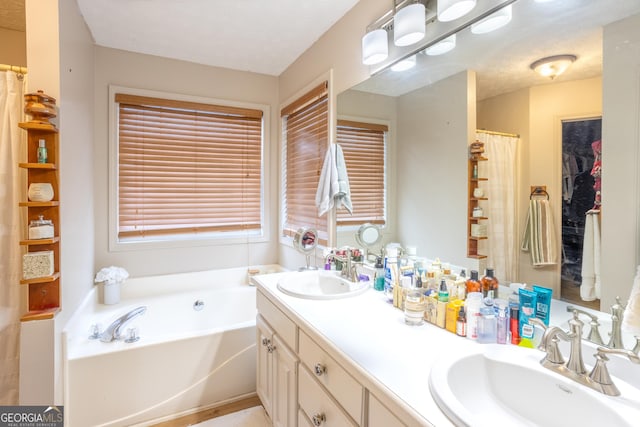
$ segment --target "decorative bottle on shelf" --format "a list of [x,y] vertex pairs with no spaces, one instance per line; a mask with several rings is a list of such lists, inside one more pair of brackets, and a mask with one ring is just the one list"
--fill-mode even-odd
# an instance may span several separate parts
[[37,151],[37,162],[40,163],[47,163],[48,154],[44,139],[39,139],[39,145]]
[[497,278],[494,275],[494,268],[487,268],[485,275],[481,280],[483,297],[487,297],[490,291],[493,291],[493,296],[497,296],[499,283]]

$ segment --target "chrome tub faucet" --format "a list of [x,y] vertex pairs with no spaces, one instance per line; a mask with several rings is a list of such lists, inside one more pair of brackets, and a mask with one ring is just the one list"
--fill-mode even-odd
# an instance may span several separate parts
[[127,324],[137,317],[145,313],[148,307],[145,306],[140,306],[130,311],[117,319],[108,326],[105,331],[100,334],[100,341],[107,343],[115,340],[119,340],[122,336],[121,332]]

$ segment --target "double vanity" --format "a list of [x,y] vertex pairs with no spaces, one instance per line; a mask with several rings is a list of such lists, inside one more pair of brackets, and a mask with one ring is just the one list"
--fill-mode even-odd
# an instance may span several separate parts
[[[405,325],[403,313],[386,302],[382,293],[371,290],[368,286],[349,288],[322,272],[306,271],[254,276],[253,280],[258,287],[258,393],[275,426],[398,426],[531,425],[550,426],[567,424],[585,426],[634,426],[640,418],[640,367],[617,355],[610,355],[609,370],[621,396],[607,396],[543,367],[539,361],[546,356],[543,351],[508,345],[482,345],[430,324],[414,327]],[[551,324],[561,326],[571,319],[564,302],[552,300]],[[595,361],[596,346],[583,342],[584,360],[590,370]],[[569,354],[567,343],[561,343],[562,354]]]

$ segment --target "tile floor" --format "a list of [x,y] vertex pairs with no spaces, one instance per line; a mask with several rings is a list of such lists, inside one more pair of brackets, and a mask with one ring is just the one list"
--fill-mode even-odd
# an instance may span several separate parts
[[193,425],[193,427],[271,427],[270,421],[265,412],[262,406],[257,406],[242,410],[229,414],[211,419],[198,424]]

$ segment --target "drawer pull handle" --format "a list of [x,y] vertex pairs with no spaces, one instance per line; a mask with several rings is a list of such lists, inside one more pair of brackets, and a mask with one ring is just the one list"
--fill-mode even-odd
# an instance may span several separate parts
[[273,353],[273,351],[274,351],[276,347],[270,344],[268,344],[267,347],[267,352],[269,353]]
[[267,338],[263,338],[262,341],[262,345],[264,346],[268,346],[270,344],[270,340]]
[[320,413],[322,414],[317,414],[313,415],[312,419],[314,426],[318,427],[322,425],[326,420],[326,417],[324,413]]
[[322,365],[321,363],[317,363],[314,368],[314,371],[317,376],[321,376],[326,373],[326,366]]

